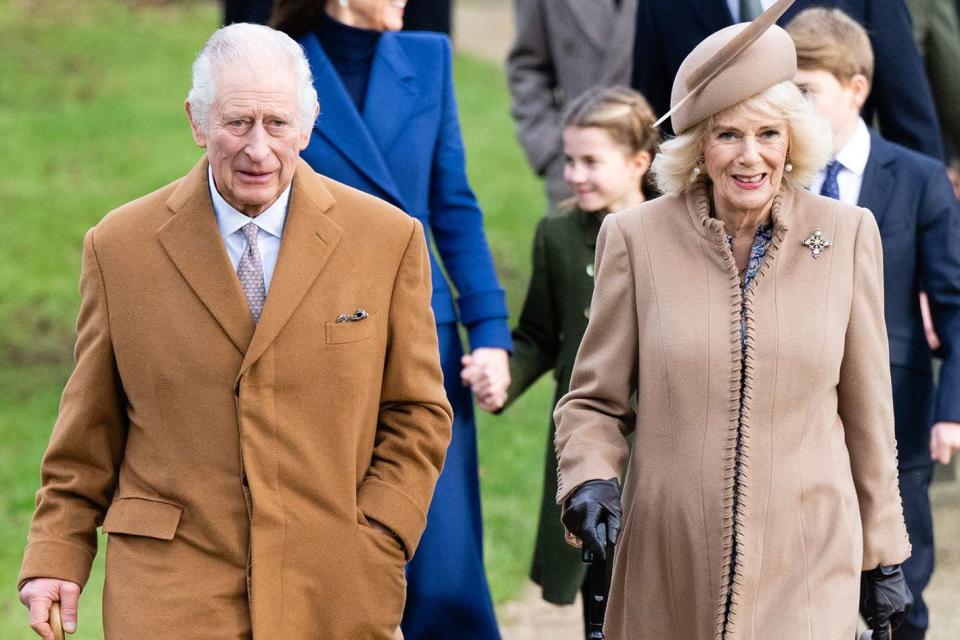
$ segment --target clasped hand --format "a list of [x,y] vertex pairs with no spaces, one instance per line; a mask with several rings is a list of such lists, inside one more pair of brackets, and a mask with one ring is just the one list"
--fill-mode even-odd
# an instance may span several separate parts
[[510,384],[509,355],[506,350],[498,348],[486,348],[482,347],[476,349],[469,355],[464,355],[461,359],[461,381],[465,386],[469,386],[476,399],[479,406],[486,411],[496,411],[502,408],[506,401],[508,388]]

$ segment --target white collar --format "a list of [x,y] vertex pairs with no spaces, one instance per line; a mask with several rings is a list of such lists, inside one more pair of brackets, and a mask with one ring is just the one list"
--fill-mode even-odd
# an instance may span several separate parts
[[838,151],[835,158],[844,168],[858,176],[862,176],[869,158],[871,143],[870,133],[863,119],[859,118],[855,131],[848,142]]
[[291,188],[290,184],[283,190],[275,202],[254,218],[244,215],[227,202],[220,194],[216,188],[212,173],[212,169],[208,164],[208,182],[218,226],[222,237],[226,238],[239,230],[250,222],[254,222],[260,229],[278,238],[282,237]]

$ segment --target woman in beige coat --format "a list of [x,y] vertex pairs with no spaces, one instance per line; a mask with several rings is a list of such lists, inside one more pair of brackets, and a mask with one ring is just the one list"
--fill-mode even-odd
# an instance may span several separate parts
[[[675,79],[671,113],[677,137],[665,143],[653,169],[664,197],[606,218],[600,231],[591,319],[574,367],[570,390],[557,407],[558,498],[570,537],[602,554],[605,542],[617,542],[605,630],[610,640],[850,640],[856,633],[859,590],[863,582],[862,611],[876,630],[898,624],[911,600],[898,565],[910,554],[898,492],[891,394],[882,300],[882,260],[879,233],[871,212],[811,194],[802,188],[830,155],[830,133],[792,83],[797,58],[790,37],[772,22],[791,2],[782,0],[750,26],[735,25],[710,36],[689,55]],[[609,538],[601,543],[596,526],[605,522]],[[619,481],[624,479],[622,533]],[[634,434],[632,452],[625,436]]]

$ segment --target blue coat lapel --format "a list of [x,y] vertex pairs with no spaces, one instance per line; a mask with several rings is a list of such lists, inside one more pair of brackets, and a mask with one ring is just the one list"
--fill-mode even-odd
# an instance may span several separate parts
[[[343,154],[359,171],[402,205],[402,199],[374,139],[375,133],[369,130],[349,96],[332,64],[314,34],[310,33],[303,38],[301,42],[310,63],[322,113],[314,125],[315,130]],[[375,59],[368,95],[373,98],[373,80],[378,64]],[[372,106],[368,97],[367,110]]]
[[407,126],[409,118],[417,103],[416,73],[404,51],[395,38],[395,34],[387,32],[381,35],[372,67],[368,85],[363,120],[370,135],[375,142],[382,156],[386,156],[398,136]]
[[896,174],[894,170],[895,158],[887,152],[886,143],[875,132],[871,131],[871,146],[868,160],[864,173],[858,204],[869,209],[873,214],[879,227],[885,217],[890,200],[889,195],[896,181]]

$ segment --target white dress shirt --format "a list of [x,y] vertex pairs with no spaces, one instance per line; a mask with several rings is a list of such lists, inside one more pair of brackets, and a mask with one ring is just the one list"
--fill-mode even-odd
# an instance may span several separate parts
[[[870,133],[865,123],[861,117],[852,137],[836,155],[834,159],[838,161],[842,167],[837,175],[837,179],[841,201],[847,204],[857,205],[862,185],[865,168],[869,158],[871,144]],[[820,170],[809,187],[811,192],[819,194],[825,178],[825,169]]]
[[257,243],[263,268],[265,289],[268,293],[278,257],[287,211],[291,186],[287,186],[272,205],[253,219],[241,213],[224,200],[217,190],[213,179],[212,170],[208,168],[209,187],[218,226],[234,270],[238,268],[240,258],[248,245],[241,229],[251,221],[258,226]]
[[[730,13],[733,18],[734,23],[742,22],[740,15],[740,0],[727,0],[727,4],[730,10]],[[762,9],[765,11],[774,4],[776,0],[761,0]]]

